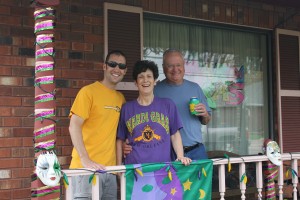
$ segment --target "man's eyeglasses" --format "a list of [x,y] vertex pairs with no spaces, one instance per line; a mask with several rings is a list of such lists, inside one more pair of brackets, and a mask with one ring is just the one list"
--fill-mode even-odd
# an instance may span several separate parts
[[116,68],[114,67],[119,66],[119,68],[123,70],[124,68],[125,70],[127,66],[126,65],[126,64],[114,62],[115,61],[107,61],[106,63],[109,67]]

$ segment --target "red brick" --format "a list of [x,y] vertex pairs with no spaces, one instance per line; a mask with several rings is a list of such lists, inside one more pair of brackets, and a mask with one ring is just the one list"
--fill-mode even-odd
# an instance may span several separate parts
[[[26,137],[22,139],[23,141],[23,145],[21,146],[26,147],[32,147],[33,145],[33,137]],[[33,133],[32,134],[33,136]]]
[[26,117],[34,114],[34,112],[33,108],[25,107],[14,107],[12,110],[13,116]]
[[23,37],[22,40],[22,46],[25,47],[32,48],[34,46],[35,38],[34,37],[30,38],[26,37]]
[[13,136],[16,137],[28,137],[32,136],[33,138],[33,130],[32,126],[31,128],[27,128],[21,127],[23,128],[13,128]]
[[27,168],[31,167],[34,167],[34,158],[33,157],[31,158],[24,158],[23,161],[23,167],[26,167],[24,168],[29,167]]
[[11,55],[12,54],[12,50],[11,46],[9,46],[1,45],[0,48],[0,55]]
[[15,87],[12,92],[13,96],[19,97],[28,96],[26,97],[34,96],[35,92],[34,87]]
[[25,58],[25,61],[23,65],[28,66],[32,66],[30,67],[35,66],[35,58]]
[[88,24],[84,24],[74,23],[75,24],[71,24],[71,31],[74,32],[78,32],[91,33],[92,31],[92,26]]
[[89,43],[82,43],[76,42],[72,42],[72,50],[83,51],[93,51],[93,44]]
[[[22,181],[22,188],[31,188],[31,178],[29,177],[27,178],[23,178]],[[34,167],[33,165],[32,168]]]
[[22,127],[33,127],[34,125],[34,117],[25,117],[27,118],[23,118],[22,121]]
[[[23,167],[23,159],[21,158],[10,158],[6,159],[1,159],[0,165],[0,169],[21,168]],[[1,188],[1,184],[0,182],[0,186]]]
[[0,127],[0,138],[3,137],[1,138],[8,137],[12,137],[13,133],[12,135],[12,128],[6,128]]
[[34,98],[32,97],[23,97],[22,100],[22,106],[34,106]]
[[31,189],[29,188],[26,188],[22,189],[14,190],[12,197],[13,195],[13,199],[28,199],[31,195]]
[[68,41],[55,41],[55,49],[70,49],[70,42]]
[[[0,190],[12,189],[17,188],[21,188],[22,184],[21,180],[20,179],[16,180],[11,180],[11,179],[9,180],[0,180]],[[0,164],[1,166],[1,162]]]
[[[21,98],[9,97],[1,97],[0,100],[0,106],[20,106],[21,104]],[[0,79],[1,81],[1,77]]]
[[19,168],[17,169],[12,169],[12,178],[26,178],[30,177],[33,172],[33,168]]
[[20,17],[12,16],[0,16],[0,24],[7,24],[19,26],[21,25],[21,19]]
[[18,56],[19,54],[19,47],[14,47],[16,46],[12,47],[12,55],[14,56]]
[[0,13],[3,15],[9,15],[11,10],[11,8],[7,6],[0,6]]
[[12,88],[7,86],[0,86],[0,96],[12,96]]
[[69,165],[70,164],[70,160],[71,160],[70,156],[59,156],[58,159],[61,166],[64,165]]
[[21,57],[17,56],[0,56],[1,64],[4,65],[13,65],[11,66],[19,65],[19,67],[22,63],[22,61]]
[[0,151],[0,158],[10,158],[11,156],[11,149],[9,148],[1,148]]
[[14,15],[22,16],[26,16],[30,14],[28,11],[28,9],[23,9],[25,8],[21,7],[14,6],[14,9],[11,10],[11,14]]
[[20,118],[10,117],[5,117],[1,120],[3,120],[3,126],[12,127],[17,127],[21,126],[21,120]]
[[94,72],[95,71],[89,70],[65,70],[63,71],[62,72],[62,77],[67,78],[74,78],[72,79],[76,78],[81,79],[83,77],[88,77],[90,80],[95,79],[93,80],[98,80],[99,78],[99,74]]
[[72,142],[70,136],[61,136],[57,138],[57,144],[58,146],[65,145],[72,145]]
[[29,147],[25,148],[13,148],[12,151],[12,158],[21,157],[21,158],[24,157],[33,157],[34,155],[34,153],[33,148],[28,148]]
[[17,147],[22,145],[22,138],[0,138],[0,147]]
[[1,199],[5,200],[9,200],[7,199],[11,200],[12,199],[11,195],[12,191],[11,193],[12,190],[0,190],[0,193]]
[[19,76],[17,77],[24,76],[33,76],[34,72],[34,68],[32,67],[24,67],[20,68],[18,67],[14,67],[12,71],[12,75],[15,76]]
[[6,170],[0,170],[0,179],[6,179],[11,178],[11,170],[4,169]]
[[70,98],[57,98],[56,101],[56,105],[59,106],[63,106],[66,107],[64,106],[70,107],[71,105],[71,103]]
[[69,119],[65,118],[62,118],[64,119],[60,119],[57,123],[57,126],[65,126],[65,127],[69,126]]
[[11,113],[11,108],[5,107],[0,107],[0,116],[11,116],[12,112]]
[[71,61],[70,65],[72,69],[89,69],[91,70],[95,67],[94,66],[93,62],[77,61]]
[[12,68],[11,67],[1,66],[0,64],[0,74],[3,76],[7,75],[11,75],[12,73]]
[[20,37],[12,37],[13,41],[13,45],[17,46],[21,46],[22,44],[22,38]]
[[84,17],[84,24],[96,25],[100,25],[103,24],[103,19],[99,17],[85,16]]
[[85,33],[87,34],[84,34],[84,41],[88,43],[96,44],[103,43],[103,36],[101,35],[89,34]]
[[66,156],[71,155],[73,147],[71,146],[65,146],[63,147],[62,148],[62,155],[68,155]]

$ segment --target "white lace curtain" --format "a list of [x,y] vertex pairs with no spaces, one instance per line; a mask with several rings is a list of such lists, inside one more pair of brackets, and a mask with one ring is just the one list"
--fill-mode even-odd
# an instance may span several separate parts
[[[224,150],[233,152],[241,155],[254,154],[261,152],[260,144],[266,136],[268,138],[268,109],[267,66],[267,35],[262,33],[248,32],[244,30],[234,30],[217,28],[179,22],[170,22],[146,19],[144,21],[144,58],[153,60],[161,66],[163,51],[170,48],[178,49],[182,51],[185,56],[186,62],[186,73],[185,78],[196,82],[202,87],[214,108],[212,119],[208,126],[203,128],[205,141],[208,150]],[[243,81],[243,87],[241,91],[244,96],[244,100],[237,105],[233,105],[227,101],[231,94],[228,94],[228,81]],[[243,80],[237,80],[233,73],[233,69],[239,70],[243,69]]]

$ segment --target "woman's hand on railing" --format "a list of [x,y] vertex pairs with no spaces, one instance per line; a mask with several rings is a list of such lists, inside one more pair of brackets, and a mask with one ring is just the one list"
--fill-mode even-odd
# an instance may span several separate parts
[[186,166],[189,165],[191,165],[189,164],[193,161],[189,158],[187,157],[179,157],[175,160],[178,161],[179,161]]

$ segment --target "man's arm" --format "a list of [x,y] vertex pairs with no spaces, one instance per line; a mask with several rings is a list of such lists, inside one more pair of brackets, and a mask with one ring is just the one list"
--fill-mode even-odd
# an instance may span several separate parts
[[178,130],[175,134],[171,135],[171,142],[174,150],[177,156],[177,161],[181,161],[181,163],[185,165],[189,165],[191,163],[191,159],[186,157],[184,157],[183,147],[182,142],[181,136],[179,131]]
[[121,139],[117,139],[116,144],[116,146],[117,150],[116,148],[117,156],[117,165],[122,165],[123,148],[123,143],[124,143]]
[[88,152],[87,152],[83,141],[82,130],[82,126],[84,122],[84,120],[80,117],[74,114],[71,117],[70,121],[69,130],[72,142],[79,155],[81,162],[82,166],[85,168],[99,169],[102,170],[105,168],[104,166],[93,161],[89,158]]

